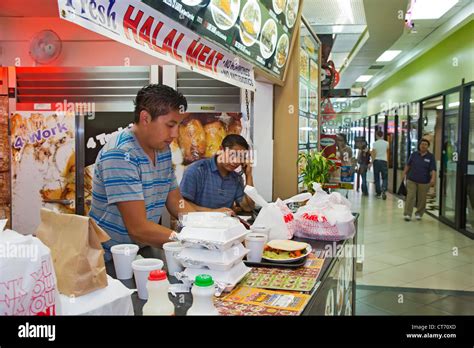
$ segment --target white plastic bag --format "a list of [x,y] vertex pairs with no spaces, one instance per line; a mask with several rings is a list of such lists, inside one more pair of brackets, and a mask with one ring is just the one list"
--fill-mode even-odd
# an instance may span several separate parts
[[355,233],[354,217],[351,212],[351,203],[339,193],[335,192],[328,194],[322,189],[320,184],[314,183],[313,186],[315,193],[306,206],[300,207],[294,216],[296,221],[295,232],[296,237],[306,238],[320,240],[337,241],[352,238]]
[[257,226],[265,226],[270,228],[269,240],[280,239],[291,239],[295,233],[296,227],[296,223],[294,219],[294,216],[290,209],[286,206],[285,202],[299,202],[307,200],[312,195],[297,195],[288,199],[284,202],[279,199],[275,202],[271,203],[267,203],[258,193],[254,187],[248,186],[245,189],[245,193],[255,202],[262,206],[262,207],[254,223]]
[[47,316],[56,315],[59,308],[59,297],[56,278],[49,248],[44,245],[39,239],[30,235],[23,235],[11,230],[0,231],[0,315],[30,315]]

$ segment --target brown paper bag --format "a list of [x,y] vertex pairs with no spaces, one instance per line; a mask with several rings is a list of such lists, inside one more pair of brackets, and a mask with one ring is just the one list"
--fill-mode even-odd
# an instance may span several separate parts
[[69,296],[80,296],[107,286],[107,278],[104,259],[104,251],[101,244],[111,238],[91,218],[77,215],[57,213],[42,207],[40,212],[41,222],[36,232],[37,237],[50,248],[60,293]]

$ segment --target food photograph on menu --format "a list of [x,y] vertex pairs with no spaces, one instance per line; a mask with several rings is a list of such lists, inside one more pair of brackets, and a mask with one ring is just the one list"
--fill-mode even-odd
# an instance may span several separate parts
[[300,0],[185,0],[171,1],[141,0],[146,4],[206,38],[235,53],[277,79],[283,80],[289,55],[293,41],[293,36],[295,29],[295,25],[300,9]]

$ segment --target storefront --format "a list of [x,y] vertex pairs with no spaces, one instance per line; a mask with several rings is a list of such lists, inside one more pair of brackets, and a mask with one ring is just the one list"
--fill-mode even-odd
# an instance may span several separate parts
[[454,228],[472,237],[474,212],[472,207],[472,159],[471,148],[473,133],[473,101],[472,90],[473,82],[407,104],[403,104],[391,110],[364,118],[365,123],[369,124],[370,132],[366,138],[372,144],[374,140],[374,134],[379,129],[384,131],[385,137],[389,144],[389,155],[388,159],[389,175],[388,191],[396,194],[403,177],[403,170],[411,153],[418,150],[418,144],[421,138],[429,139],[431,145],[429,151],[433,153],[435,157],[438,171],[437,181],[435,187],[431,188],[428,195],[427,206],[428,213]]

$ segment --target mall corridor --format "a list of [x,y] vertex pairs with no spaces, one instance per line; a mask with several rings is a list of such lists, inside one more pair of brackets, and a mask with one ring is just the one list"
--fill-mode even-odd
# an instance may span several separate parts
[[359,243],[364,245],[364,258],[362,270],[357,272],[356,315],[388,315],[392,314],[417,315],[447,315],[451,314],[464,315],[474,313],[474,241],[430,216],[426,214],[421,221],[414,220],[407,222],[403,220],[403,201],[396,196],[389,194],[386,201],[376,198],[373,194],[365,198],[359,192],[351,191],[348,196],[353,205],[354,211],[359,211]]

